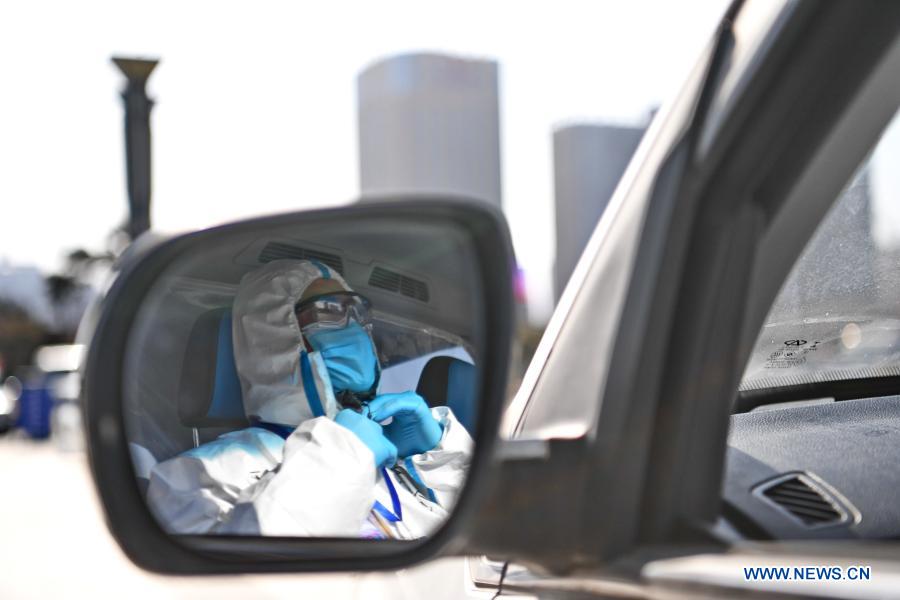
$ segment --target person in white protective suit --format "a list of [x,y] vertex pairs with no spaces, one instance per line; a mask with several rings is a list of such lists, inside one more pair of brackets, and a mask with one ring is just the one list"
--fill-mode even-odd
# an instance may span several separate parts
[[234,354],[250,428],[228,433],[155,466],[150,475],[146,500],[169,532],[293,536],[341,536],[408,539],[425,536],[444,521],[464,481],[472,449],[472,439],[447,407],[429,408],[416,393],[376,394],[380,368],[370,330],[367,300],[352,291],[340,275],[317,261],[277,260],[243,276],[233,306]]

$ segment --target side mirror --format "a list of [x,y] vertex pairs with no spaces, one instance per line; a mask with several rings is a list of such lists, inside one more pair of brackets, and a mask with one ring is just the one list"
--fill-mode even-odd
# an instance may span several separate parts
[[[443,198],[405,198],[249,220],[162,240],[126,266],[105,297],[87,357],[83,394],[90,463],[111,531],[130,558],[142,567],[165,573],[201,573],[396,569],[441,554],[464,553],[477,510],[487,492],[505,390],[513,322],[512,280],[515,264],[508,229],[500,212],[482,203]],[[453,472],[437,472],[452,461]],[[375,356],[374,375],[366,369]]]

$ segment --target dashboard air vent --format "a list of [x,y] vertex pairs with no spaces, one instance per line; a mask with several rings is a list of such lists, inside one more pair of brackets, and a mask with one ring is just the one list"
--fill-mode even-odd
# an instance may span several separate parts
[[379,288],[403,295],[424,302],[429,302],[429,292],[427,284],[424,282],[381,267],[376,266],[371,273],[368,284],[373,287]]
[[258,257],[259,263],[267,263],[274,260],[281,259],[293,259],[316,260],[326,265],[340,274],[343,274],[343,262],[340,256],[330,253],[301,247],[279,242],[269,242],[261,251]]
[[804,478],[799,475],[792,475],[769,484],[766,488],[761,490],[761,495],[798,519],[805,525],[810,527],[838,523],[844,521],[846,517],[838,507],[837,503],[828,498],[826,494],[812,485]]

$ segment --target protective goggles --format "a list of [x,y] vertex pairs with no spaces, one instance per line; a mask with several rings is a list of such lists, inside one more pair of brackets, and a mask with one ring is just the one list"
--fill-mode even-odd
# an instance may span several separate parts
[[332,292],[311,297],[295,305],[295,313],[302,333],[306,335],[322,329],[338,329],[346,327],[352,319],[364,327],[371,323],[371,302],[363,296],[354,292]]

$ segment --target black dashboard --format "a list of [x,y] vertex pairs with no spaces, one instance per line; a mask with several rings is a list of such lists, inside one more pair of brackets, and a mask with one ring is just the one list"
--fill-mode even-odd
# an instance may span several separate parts
[[900,395],[867,399],[835,401],[828,399],[811,403],[768,407],[732,416],[723,492],[725,517],[739,530],[753,538],[772,539],[823,539],[846,538],[887,539],[900,537]]

